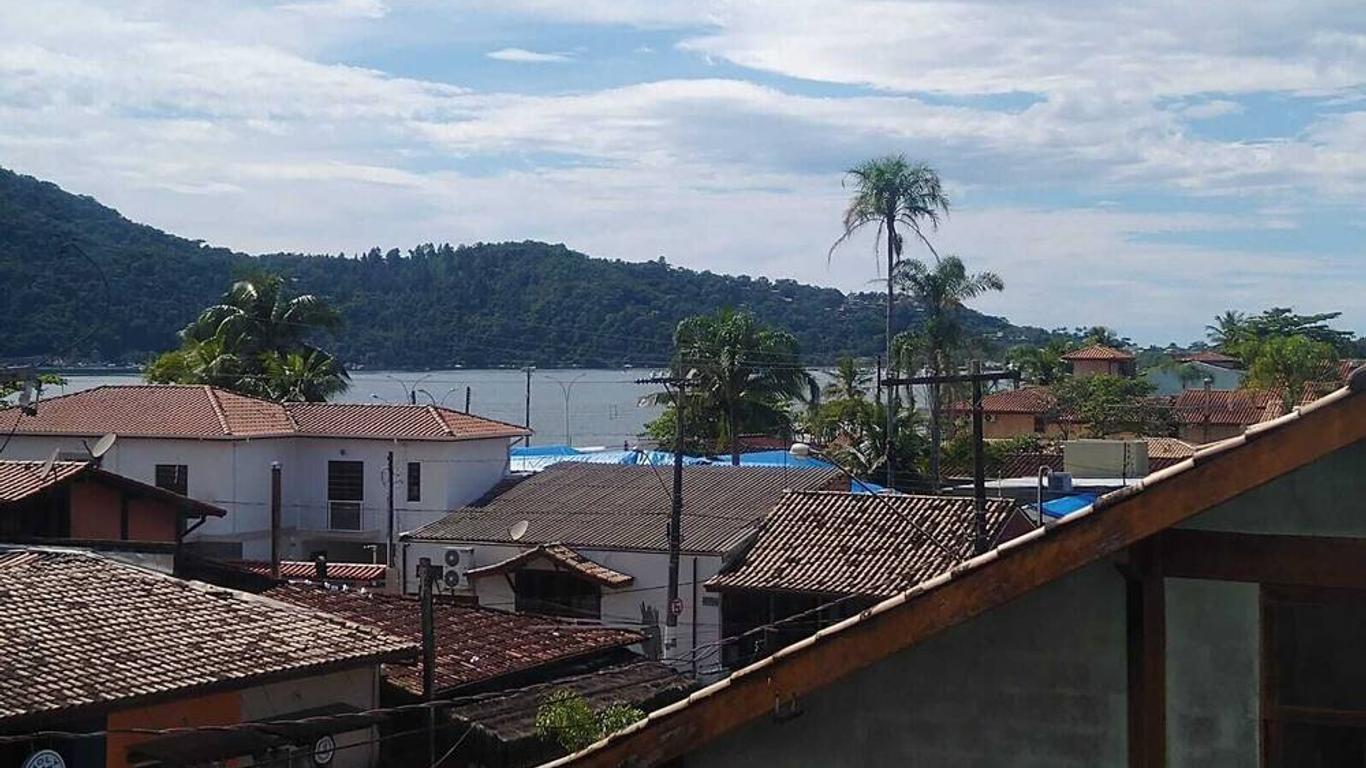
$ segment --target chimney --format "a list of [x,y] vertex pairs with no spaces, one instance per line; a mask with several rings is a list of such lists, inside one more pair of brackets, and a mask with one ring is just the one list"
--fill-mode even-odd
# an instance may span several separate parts
[[315,574],[317,581],[321,584],[325,583],[327,578],[327,558],[325,552],[320,552],[315,554],[314,558]]

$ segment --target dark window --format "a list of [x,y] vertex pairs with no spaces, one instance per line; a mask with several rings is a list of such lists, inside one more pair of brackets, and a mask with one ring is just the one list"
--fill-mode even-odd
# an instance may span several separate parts
[[160,488],[171,491],[183,496],[188,496],[188,465],[156,464],[155,469],[155,485]]
[[524,569],[515,572],[516,610],[520,612],[578,618],[601,619],[601,594],[598,586],[568,573],[557,571]]
[[407,500],[411,502],[419,502],[421,499],[421,462],[409,462],[407,465]]
[[1041,415],[1035,415],[1033,419],[1033,431],[1037,434],[1042,434],[1046,432],[1046,423],[1044,417]]
[[336,530],[362,530],[361,508],[364,495],[364,463],[359,461],[328,461],[328,493],[329,527]]

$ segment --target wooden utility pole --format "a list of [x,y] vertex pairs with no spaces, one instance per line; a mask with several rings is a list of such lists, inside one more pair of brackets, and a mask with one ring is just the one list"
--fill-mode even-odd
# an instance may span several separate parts
[[685,422],[684,394],[689,381],[682,377],[653,377],[636,380],[637,384],[662,384],[675,390],[674,404],[675,426],[673,480],[671,499],[671,511],[668,528],[669,562],[667,598],[668,603],[666,612],[664,646],[666,653],[677,646],[676,633],[679,615],[682,607],[679,595],[679,575],[681,540],[681,520],[683,505],[682,489]]
[[[532,381],[532,375],[535,369],[534,366],[528,366],[523,369],[526,377],[525,382],[525,401],[524,426],[529,432],[530,428],[531,393]],[[524,438],[524,445],[529,447],[531,438],[529,434]]]
[[[420,599],[423,667],[422,688],[423,700],[430,703],[435,700],[435,648],[433,592],[434,571],[430,558],[424,557],[419,560]],[[435,766],[437,761],[436,746],[436,708],[428,705],[427,710],[429,764]]]
[[[919,384],[972,383],[972,403],[974,471],[974,551],[979,554],[987,548],[984,440],[983,436],[982,383],[1006,380],[1019,381],[1019,371],[981,371],[979,362],[975,360],[970,364],[970,373],[885,379],[882,383],[883,387],[913,386]],[[939,491],[938,478],[935,478],[935,493]]]
[[395,523],[394,490],[395,480],[394,455],[393,451],[388,451],[387,458],[388,487],[387,492],[387,530],[386,553],[388,566],[393,567],[395,563],[395,548],[394,544],[395,536]]

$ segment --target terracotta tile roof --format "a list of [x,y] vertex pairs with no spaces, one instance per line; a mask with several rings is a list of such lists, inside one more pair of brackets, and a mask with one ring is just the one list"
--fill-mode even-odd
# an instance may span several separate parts
[[188,696],[208,687],[246,688],[273,679],[313,675],[327,671],[415,657],[418,645],[335,617],[243,593],[184,580],[88,554],[64,551],[8,550],[0,553],[0,721],[89,707],[96,710]]
[[16,430],[17,434],[51,434],[91,436],[113,433],[123,436],[205,439],[234,439],[274,436],[335,437],[367,439],[448,440],[519,437],[529,433],[526,428],[433,406],[374,404],[336,404],[280,403],[244,396],[215,387],[195,385],[122,385],[97,387],[77,393],[41,400],[36,415],[25,415],[17,406],[0,409],[0,431]]
[[1173,359],[1179,362],[1201,362],[1219,366],[1227,366],[1241,363],[1239,359],[1214,350],[1201,350],[1193,352],[1175,354]]
[[[833,492],[790,492],[785,494],[765,523],[757,539],[739,567],[706,582],[707,590],[769,590],[832,594],[855,594],[879,597],[892,596],[914,584],[945,571],[970,556],[973,531],[973,500],[968,497],[936,496],[878,496]],[[1009,499],[989,499],[987,513],[993,540],[1016,507]],[[907,520],[914,521],[955,552],[944,552]]]
[[[449,711],[455,721],[467,727],[472,726],[503,743],[538,738],[535,724],[538,708],[552,692],[569,689],[579,694],[596,712],[612,704],[621,704],[648,711],[681,698],[692,685],[691,680],[662,662],[646,662],[642,661],[613,667],[532,686],[508,695],[453,707]],[[494,760],[484,760],[482,764],[494,764]]]
[[285,403],[284,407],[298,424],[299,434],[307,436],[395,439],[425,439],[450,440],[521,437],[530,433],[524,427],[474,416],[431,405],[423,406],[384,404],[310,403]]
[[[526,535],[517,541],[523,545],[553,543],[583,549],[633,549],[661,551],[667,549],[666,527],[670,509],[671,469],[647,466],[565,462],[551,466],[503,493],[483,507],[461,509],[408,535],[410,539],[467,542],[513,542],[507,530],[521,519],[530,522]],[[830,489],[848,480],[837,470],[700,465],[684,467],[683,549],[690,552],[724,552],[744,538],[773,506],[784,489]]]
[[1062,360],[1072,361],[1085,360],[1113,360],[1117,361],[1134,360],[1134,355],[1126,351],[1098,344],[1094,344],[1065,354],[1061,356]]
[[1284,403],[1280,394],[1266,390],[1219,390],[1187,389],[1178,394],[1173,403],[1173,412],[1179,422],[1187,424],[1203,424],[1208,412],[1210,425],[1247,426],[1276,418],[1284,412]]
[[1183,459],[1191,457],[1200,446],[1174,437],[1143,437],[1147,445],[1147,450],[1150,461],[1154,458],[1170,458]]
[[88,465],[83,462],[55,462],[50,472],[44,475],[42,469],[44,462],[38,461],[0,461],[0,503],[10,503],[19,501],[64,483],[85,471]]
[[54,462],[51,470],[46,476],[42,475],[44,462],[20,460],[0,460],[0,505],[18,502],[55,487],[82,479],[86,479],[125,490],[136,496],[156,499],[182,507],[186,514],[197,517],[202,516],[223,517],[227,510],[186,496],[98,468],[93,462]]
[[[641,642],[642,635],[626,630],[576,625],[549,617],[509,613],[438,599],[434,609],[437,662],[435,676],[437,690],[443,692],[548,665],[589,656]],[[333,614],[418,643],[421,638],[420,606],[416,598],[356,589],[335,590],[308,584],[291,584],[270,589],[265,596]],[[422,672],[420,659],[409,663],[386,663],[383,673],[387,681],[413,694],[421,694]]]
[[[387,566],[383,564],[340,562],[328,561],[327,566],[327,582],[358,582],[382,584],[386,580]],[[316,565],[309,561],[280,561],[280,578],[288,580],[316,580]],[[257,575],[270,576],[271,564],[267,561],[251,560],[249,561],[224,561],[227,565],[238,568]]]
[[[1043,465],[1054,471],[1062,471],[1064,467],[1062,452],[1052,452],[1026,451],[1007,454],[996,463],[988,462],[987,478],[1011,478],[1036,476]],[[973,474],[973,467],[970,460],[965,463],[946,463],[941,466],[941,473],[947,477],[971,478]]]
[[600,564],[561,544],[556,543],[540,545],[497,563],[469,570],[466,577],[475,578],[486,575],[507,573],[541,557],[550,561],[558,568],[563,568],[574,572],[590,580],[611,588],[622,588],[634,582],[634,576],[619,572]]
[[[1017,389],[1001,390],[982,396],[983,413],[1011,413],[1034,414],[1046,413],[1056,405],[1057,399],[1047,388],[1040,386],[1028,386]],[[957,412],[971,412],[971,402],[961,401],[953,404],[950,409]]]

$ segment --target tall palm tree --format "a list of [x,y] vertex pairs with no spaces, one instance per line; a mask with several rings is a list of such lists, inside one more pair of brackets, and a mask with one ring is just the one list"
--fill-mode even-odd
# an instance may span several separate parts
[[1214,346],[1221,349],[1239,339],[1242,334],[1246,331],[1248,318],[1244,313],[1234,310],[1228,310],[1216,317],[1214,323],[1206,326],[1206,336]]
[[317,349],[284,353],[272,352],[265,355],[262,362],[266,375],[263,394],[271,399],[294,402],[321,402],[346,391],[350,383],[349,374],[332,355]]
[[286,353],[309,347],[308,341],[317,331],[335,331],[340,325],[340,314],[318,295],[306,294],[290,297],[284,289],[284,280],[279,275],[260,273],[235,282],[219,303],[206,308],[182,333],[184,338],[196,341],[217,338],[238,355],[248,357],[271,352]]
[[819,387],[801,365],[796,339],[791,334],[761,325],[751,314],[723,309],[715,314],[689,317],[678,324],[675,334],[674,375],[688,378],[689,415],[698,410],[715,417],[720,427],[719,440],[729,446],[733,465],[739,465],[739,438],[746,429],[790,430],[791,420],[788,405],[795,400],[813,400],[819,397]]
[[824,387],[822,394],[825,399],[862,400],[865,396],[865,390],[872,378],[866,370],[859,366],[858,361],[851,357],[841,357],[836,362],[836,366],[833,372],[833,380]]
[[[885,336],[887,364],[892,365],[894,358],[894,307],[895,301],[893,275],[902,256],[905,233],[909,233],[938,257],[926,234],[926,229],[935,230],[949,209],[949,202],[936,171],[925,163],[910,163],[901,155],[890,155],[863,162],[846,173],[844,184],[854,189],[844,214],[844,232],[831,247],[828,257],[855,233],[876,224],[875,249],[885,240],[887,301]],[[894,478],[894,468],[890,458],[895,435],[896,411],[893,392],[888,392],[886,423],[887,478],[890,487]]]
[[[993,272],[968,273],[960,258],[950,255],[937,260],[932,267],[916,259],[907,260],[899,265],[895,275],[896,283],[924,313],[925,323],[923,332],[932,375],[939,376],[950,368],[950,354],[964,344],[961,316],[965,303],[987,292],[1004,290],[1004,281]],[[930,385],[931,437],[930,474],[937,487],[940,478],[939,465],[941,438],[941,389],[938,383]]]

